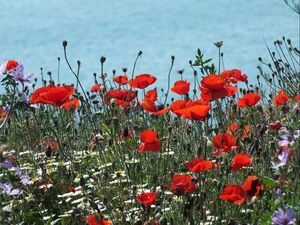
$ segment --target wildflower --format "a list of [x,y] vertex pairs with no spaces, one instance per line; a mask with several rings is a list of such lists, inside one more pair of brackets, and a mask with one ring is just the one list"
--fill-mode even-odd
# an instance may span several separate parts
[[157,152],[160,150],[160,141],[157,137],[157,133],[156,131],[146,130],[141,133],[140,138],[142,143],[140,145],[138,151],[140,153],[148,151]]
[[237,69],[234,69],[230,70],[225,70],[222,72],[221,72],[220,76],[224,78],[226,81],[227,82],[234,83],[241,82],[245,82],[247,79],[248,78],[246,74],[242,74],[241,72],[242,71]]
[[143,205],[149,206],[153,204],[156,200],[157,197],[155,193],[151,192],[144,192],[140,194],[141,195],[136,196],[136,200]]
[[94,84],[90,89],[91,92],[96,92],[94,93],[101,92],[104,88],[104,86],[98,84]]
[[239,153],[234,156],[231,164],[230,167],[232,169],[235,171],[237,171],[244,167],[245,167],[249,166],[252,162],[252,157],[251,157],[247,154],[243,153]]
[[172,177],[171,192],[175,194],[176,195],[184,195],[189,192],[191,193],[195,191],[196,187],[196,183],[195,185],[192,181],[192,176],[190,175],[185,175],[177,174]]
[[224,78],[220,76],[213,74],[212,74],[203,78],[201,82],[201,86],[199,88],[201,92],[201,98],[208,101],[212,101],[217,99],[231,96],[237,93],[238,90],[237,87],[231,86],[230,84],[226,84],[226,82]]
[[294,102],[300,102],[300,95],[298,95],[294,97]]
[[128,83],[128,77],[125,75],[119,75],[121,76],[116,76],[113,78],[114,82],[115,82],[121,85],[124,85]]
[[[227,128],[226,133],[231,134],[237,134],[237,137],[243,139],[247,138],[249,133],[250,133],[251,127],[248,125],[243,125],[241,130],[237,129],[239,128],[237,123],[233,123]],[[240,130],[239,131],[239,132],[236,131]]]
[[5,110],[1,107],[0,108],[0,120],[4,120],[8,115],[7,111]]
[[12,189],[12,185],[8,183],[1,183],[0,181],[0,189],[2,189],[6,194],[11,196],[18,195],[22,193],[22,191],[18,189]]
[[60,108],[65,109],[63,110],[67,110],[71,108],[74,110],[76,110],[79,106],[79,100],[76,98],[72,98],[74,99],[71,99],[60,106]]
[[136,97],[136,92],[131,90],[111,89],[113,90],[109,90],[107,94],[108,94],[108,97],[112,99],[116,99],[116,104],[124,108],[124,107],[128,107],[131,101],[132,102]]
[[147,91],[145,94],[144,98],[155,102],[157,99],[157,93],[156,89],[152,89],[152,90]]
[[277,122],[272,122],[269,124],[269,128],[273,130],[278,130],[283,126],[280,121],[275,121]]
[[133,88],[135,88],[144,89],[152,84],[157,80],[156,77],[153,76],[149,74],[142,74],[137,76],[133,79],[128,81],[129,86]]
[[38,89],[31,95],[30,99],[30,103],[32,104],[36,104],[40,103],[44,104],[48,104],[60,107],[65,103],[72,100],[69,99],[72,94],[74,93],[75,89],[74,87],[69,85],[61,86],[48,85],[48,86],[43,87]]
[[188,82],[183,80],[180,80],[176,81],[174,85],[171,89],[171,91],[180,95],[184,95],[189,93],[190,86],[190,82]]
[[22,63],[14,60],[7,60],[0,68],[0,74],[7,74],[13,77],[11,78],[17,83],[23,83],[24,85],[28,85],[30,84],[30,80],[32,79],[34,75],[31,73],[24,75],[24,67]]
[[229,185],[225,187],[222,192],[219,196],[219,198],[225,201],[233,202],[234,204],[241,205],[245,200],[246,195],[245,191],[242,186],[238,185]]
[[192,160],[187,163],[186,162],[186,167],[187,167],[189,171],[194,172],[203,172],[209,170],[213,167],[213,163],[212,162],[208,160],[204,160],[204,159],[199,157]]
[[89,225],[111,225],[112,223],[112,221],[107,220],[106,221],[104,217],[97,214],[92,214],[88,215],[88,217],[84,218],[84,222],[85,222]]
[[289,99],[288,95],[283,91],[281,90],[279,90],[278,95],[275,96],[273,100],[274,104],[277,106],[282,106],[286,104],[286,103]]
[[210,109],[210,107],[207,103],[207,102],[201,99],[195,101],[189,100],[188,101],[182,100],[178,100],[172,103],[170,107],[170,110],[175,114],[178,116],[191,120],[200,120],[206,118],[207,115]]
[[275,211],[272,217],[272,224],[277,225],[289,225],[296,224],[296,221],[294,213],[292,209],[290,208],[289,208],[285,211],[281,208],[279,208],[279,209]]
[[233,135],[227,134],[222,133],[214,137],[213,138],[212,143],[213,141],[213,145],[216,150],[213,154],[217,156],[228,152],[236,149],[237,147],[236,139],[232,136]]
[[281,161],[277,164],[274,164],[272,161],[272,167],[273,169],[277,169],[278,168],[286,165],[287,163],[287,159],[289,154],[289,150],[287,149],[285,150],[281,153],[282,154],[278,156],[278,159]]
[[250,200],[253,196],[257,196],[257,197],[261,195],[261,192],[264,188],[264,186],[260,179],[259,179],[255,176],[248,176],[245,182],[242,187],[243,187],[246,193],[246,198]]
[[258,93],[250,93],[243,96],[243,97],[238,99],[238,104],[237,102],[238,107],[244,108],[245,107],[251,107],[255,105],[260,101],[261,97]]
[[295,132],[293,133],[289,131],[285,128],[283,128],[278,131],[278,132],[280,136],[279,139],[281,140],[278,142],[278,146],[281,147],[287,146],[286,147],[294,145],[296,139],[297,140],[300,136],[300,130],[295,130]]

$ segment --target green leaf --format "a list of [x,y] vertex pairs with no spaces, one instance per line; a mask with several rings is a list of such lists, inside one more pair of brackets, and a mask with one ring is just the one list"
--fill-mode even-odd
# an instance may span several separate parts
[[270,186],[272,188],[276,187],[277,186],[278,186],[277,182],[274,180],[270,178],[263,176],[257,176],[264,184]]

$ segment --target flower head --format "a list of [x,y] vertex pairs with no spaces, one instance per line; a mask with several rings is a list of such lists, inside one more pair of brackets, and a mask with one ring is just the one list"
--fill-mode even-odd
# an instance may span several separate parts
[[279,208],[279,209],[275,211],[272,217],[272,224],[277,225],[291,225],[296,224],[296,221],[293,210],[290,208],[289,208],[285,211],[281,208]]
[[156,200],[157,197],[155,193],[151,192],[144,192],[140,194],[141,195],[136,196],[136,200],[143,205],[149,206],[153,204]]

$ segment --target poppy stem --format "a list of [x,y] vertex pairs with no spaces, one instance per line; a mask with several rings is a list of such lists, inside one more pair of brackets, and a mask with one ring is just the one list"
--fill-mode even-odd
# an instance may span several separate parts
[[171,56],[171,64],[168,74],[168,82],[167,93],[165,95],[165,100],[163,106],[165,107],[168,97],[170,86],[170,77],[172,69],[174,64],[175,56]]

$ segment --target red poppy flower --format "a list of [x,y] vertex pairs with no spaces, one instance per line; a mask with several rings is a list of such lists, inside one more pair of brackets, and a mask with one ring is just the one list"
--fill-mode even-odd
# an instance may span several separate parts
[[137,76],[133,79],[128,81],[129,86],[133,88],[136,88],[143,89],[154,83],[157,79],[153,76],[149,74],[142,74]]
[[43,141],[43,144],[46,149],[50,149],[52,153],[53,152],[56,152],[58,148],[58,144],[56,140],[55,139],[51,139],[51,140],[47,137],[45,137]]
[[125,75],[119,75],[121,76],[116,76],[113,78],[114,82],[115,82],[121,85],[124,85],[128,83],[128,77]]
[[112,223],[112,221],[105,220],[104,217],[97,214],[92,214],[88,215],[88,217],[84,218],[84,221],[89,225],[111,225]]
[[252,162],[252,157],[247,154],[243,153],[239,153],[234,156],[231,164],[230,167],[232,169],[235,171],[237,171],[244,167],[249,167]]
[[231,69],[233,70],[227,70],[223,71],[220,75],[224,78],[226,82],[234,83],[241,82],[245,82],[247,80],[247,76],[246,74],[242,74],[240,70],[236,69]]
[[64,109],[65,110],[69,110],[67,109],[73,108],[73,110],[76,110],[79,106],[79,100],[76,98],[72,98],[74,99],[71,99],[63,104],[62,104],[60,108]]
[[91,93],[92,92],[101,92],[104,88],[104,86],[98,84],[96,84],[94,85],[90,88]]
[[186,100],[177,100],[172,103],[170,107],[171,111],[178,116],[189,119],[190,120],[198,120],[205,119],[211,107],[201,100],[191,101],[193,100],[184,101]]
[[140,136],[140,139],[142,143],[140,145],[138,151],[140,153],[148,151],[157,152],[160,150],[160,141],[157,137],[157,133],[156,131],[146,130],[142,132]]
[[254,196],[260,196],[262,191],[264,188],[264,186],[260,179],[259,179],[255,176],[248,176],[244,184],[243,185],[243,189],[246,191],[246,195],[247,199],[252,200],[250,199]]
[[218,149],[213,154],[217,156],[225,153],[236,149],[237,147],[236,139],[231,135],[229,134],[224,134],[222,133],[218,135],[212,138],[214,139],[212,140],[214,148]]
[[243,97],[238,99],[238,104],[237,102],[238,107],[244,108],[245,107],[251,107],[255,105],[260,101],[261,97],[258,93],[250,93],[243,96]]
[[225,187],[222,192],[219,196],[219,198],[225,201],[233,202],[234,204],[241,205],[245,200],[246,195],[245,191],[242,186],[238,185],[229,185]]
[[280,121],[275,121],[277,122],[272,122],[269,124],[269,128],[273,130],[279,130],[282,126],[283,128],[283,126]]
[[145,94],[144,98],[155,102],[156,101],[158,96],[157,93],[156,89],[152,89],[152,90],[147,91]]
[[153,204],[156,200],[157,198],[156,193],[148,192],[144,192],[140,194],[141,195],[136,196],[136,200],[143,205],[149,206]]
[[9,114],[5,111],[4,111],[2,107],[0,107],[0,120],[1,120],[5,119],[8,115]]
[[294,101],[296,102],[300,102],[300,95],[298,95],[294,97]]
[[212,162],[208,160],[204,160],[204,159],[199,157],[192,160],[187,163],[186,162],[186,167],[187,167],[189,171],[194,172],[203,172],[209,170],[213,167],[213,163]]
[[[251,127],[248,125],[244,125],[242,128],[242,130],[238,129],[238,125],[237,123],[233,123],[227,128],[226,133],[235,135],[237,133],[237,137],[240,138],[244,139],[247,138],[249,133],[250,133]],[[237,132],[238,130],[240,132]]]
[[174,85],[171,89],[171,91],[180,95],[184,95],[189,93],[190,86],[190,82],[188,82],[183,80],[180,80],[176,81]]
[[10,60],[6,62],[6,71],[9,71],[17,67],[18,66],[18,62],[14,60]]
[[199,88],[201,92],[201,98],[202,98],[207,101],[212,101],[217,99],[231,96],[237,93],[238,90],[237,87],[231,86],[230,84],[226,84],[226,82],[224,78],[220,76],[213,74],[212,74],[203,78],[201,82],[202,87],[201,85]]
[[62,86],[58,86],[50,85],[38,89],[34,92],[30,98],[30,103],[32,104],[36,104],[40,103],[45,104],[49,104],[60,107],[61,106],[68,101],[69,101],[70,96],[74,93],[75,89],[73,86],[68,85]]
[[155,102],[157,99],[157,93],[156,89],[151,90],[147,91],[145,95],[143,100],[139,101],[139,105],[143,107],[144,110],[155,115],[160,115],[164,114],[169,111],[170,108],[168,107],[163,109],[162,110],[160,106],[156,106]]
[[275,96],[273,100],[274,104],[277,106],[282,106],[286,104],[286,103],[289,99],[288,95],[283,91],[281,90],[277,93],[279,94]]
[[113,89],[108,91],[108,95],[110,98],[114,98],[120,100],[130,102],[136,98],[136,92],[131,90],[130,90]]
[[196,183],[195,185],[192,181],[192,176],[190,175],[185,175],[177,174],[172,177],[171,192],[175,194],[176,195],[184,195],[188,192],[192,193],[193,192],[194,192],[196,188]]

